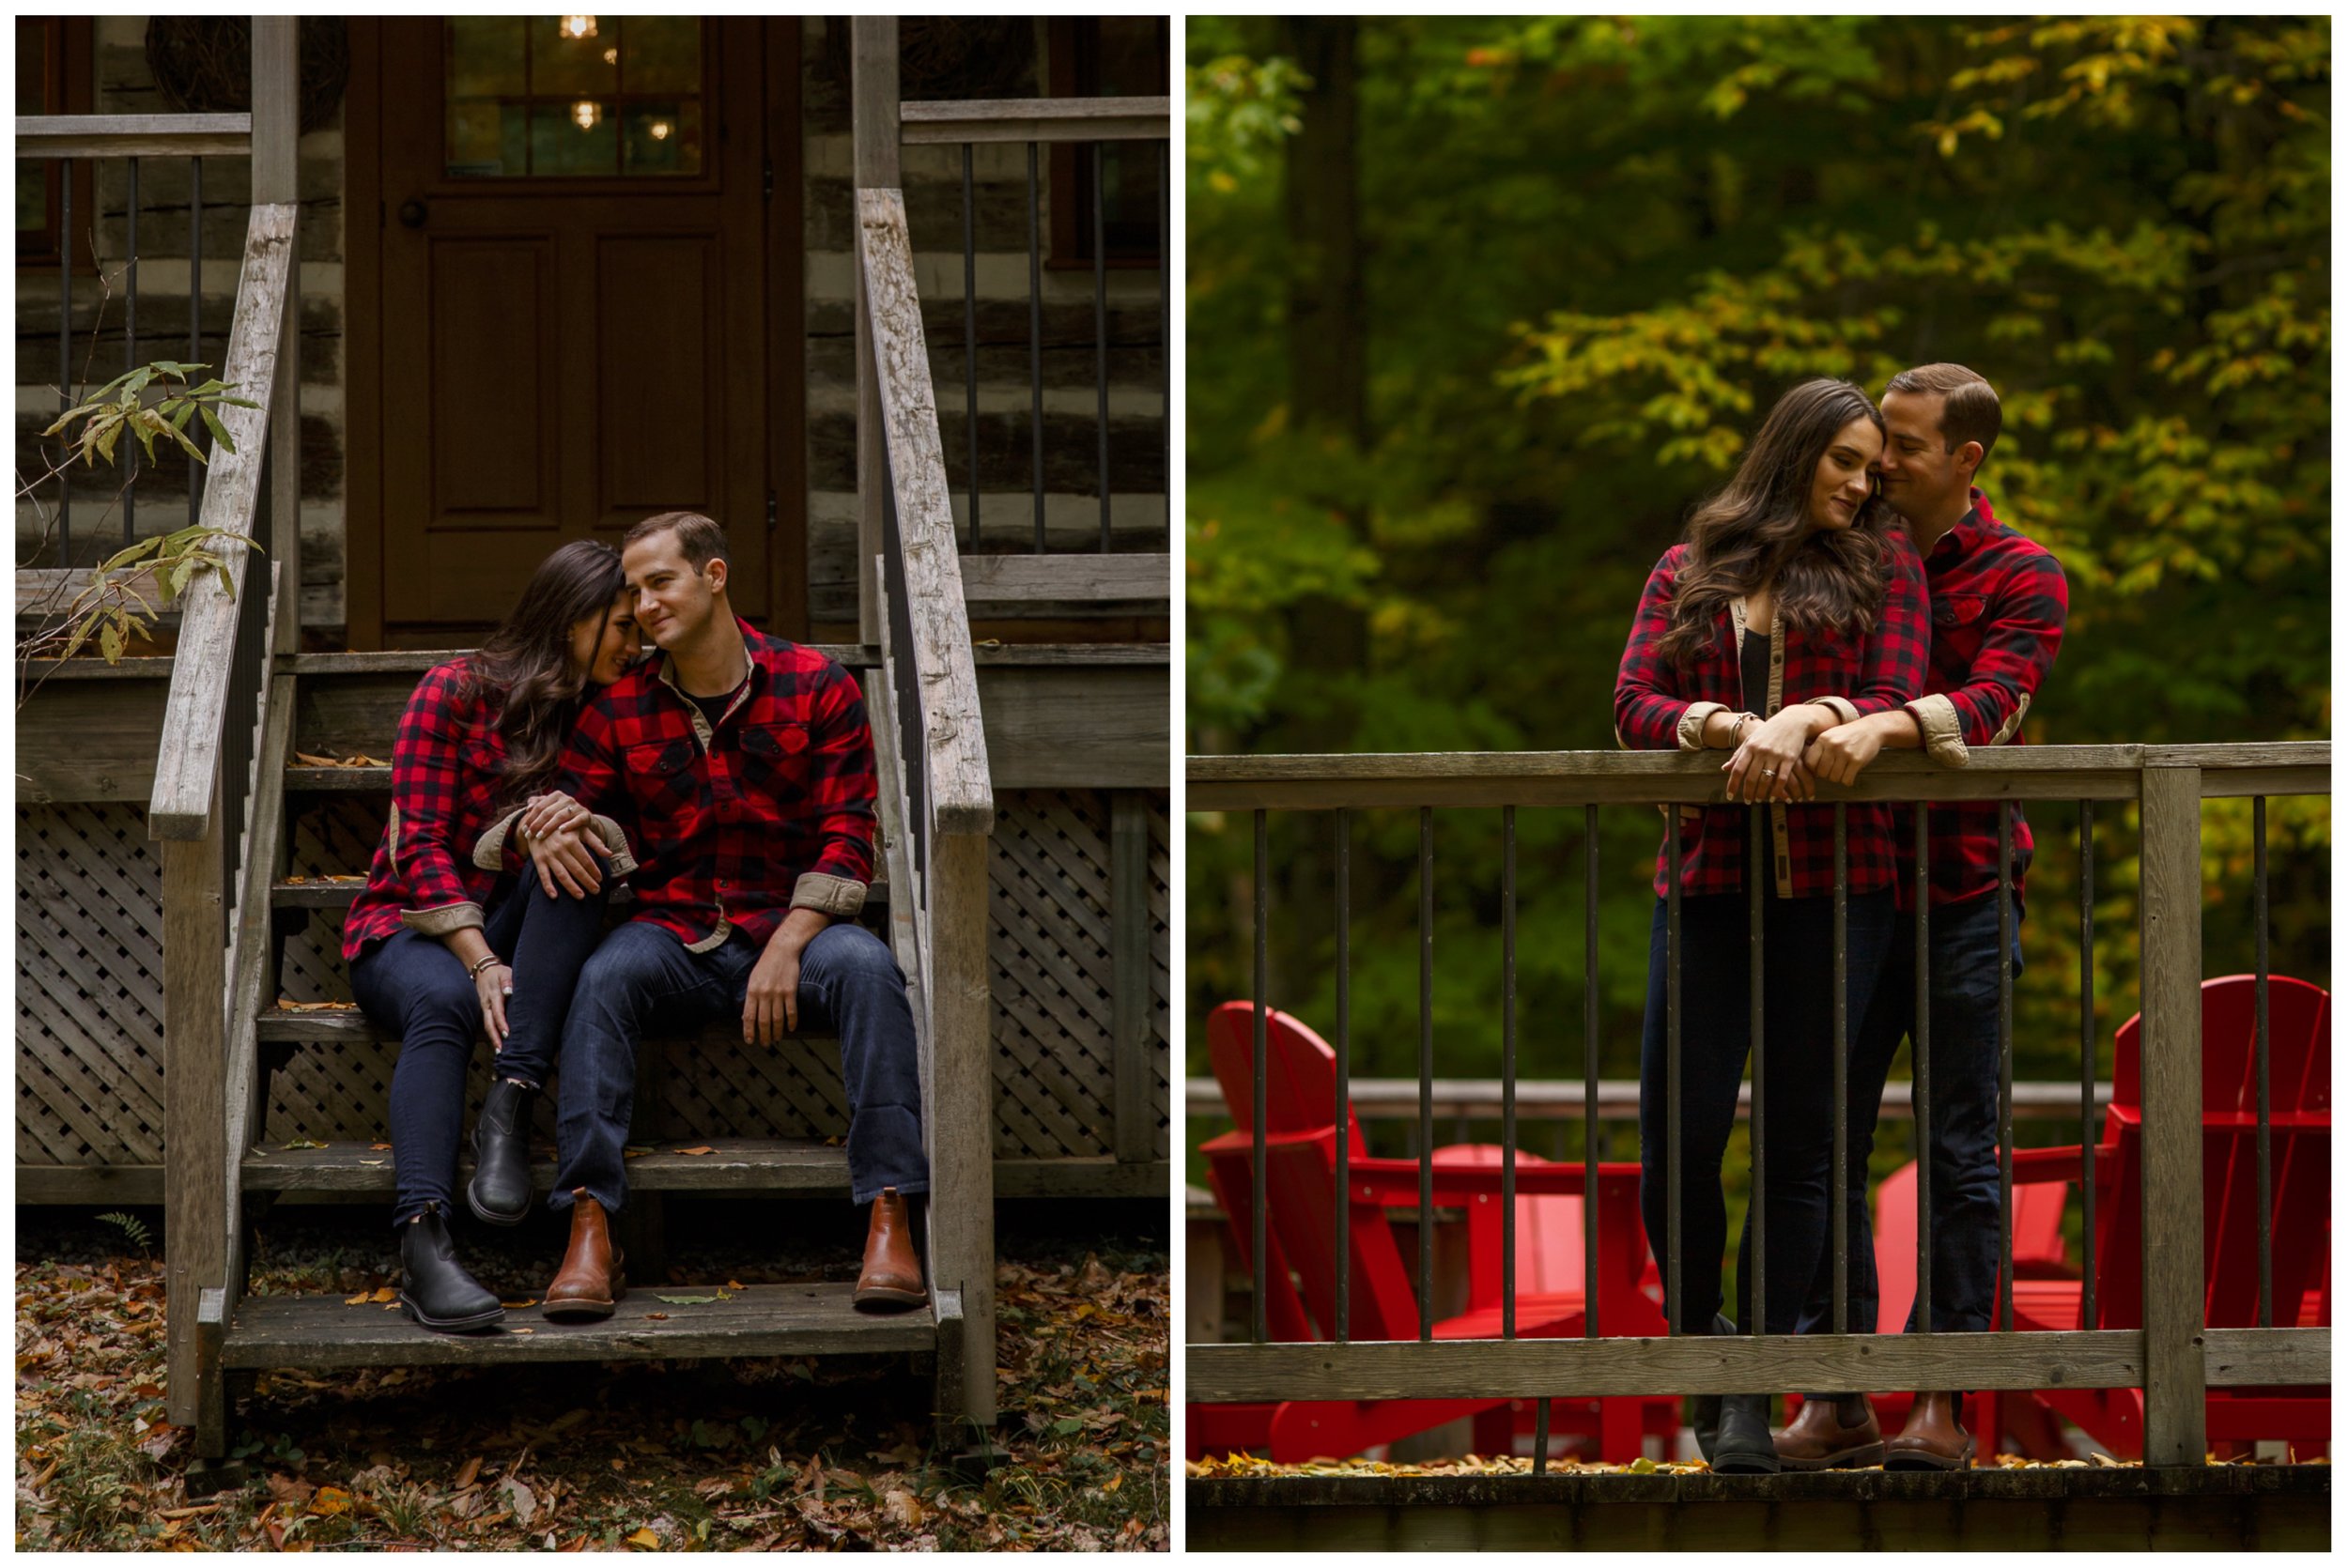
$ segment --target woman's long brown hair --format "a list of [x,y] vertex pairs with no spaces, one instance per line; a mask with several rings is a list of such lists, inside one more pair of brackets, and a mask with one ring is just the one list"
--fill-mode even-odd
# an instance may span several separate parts
[[1893,515],[1872,493],[1847,529],[1810,528],[1808,506],[1820,460],[1844,426],[1862,417],[1883,430],[1882,416],[1861,390],[1846,382],[1819,377],[1786,391],[1768,416],[1729,485],[1696,508],[1687,530],[1688,549],[1676,577],[1669,628],[1658,652],[1682,669],[1693,664],[1715,638],[1719,618],[1729,603],[1774,580],[1779,624],[1808,634],[1833,631],[1859,638],[1872,630],[1887,592],[1889,569],[1883,536]]
[[507,749],[507,772],[499,789],[502,806],[511,807],[543,788],[554,776],[586,687],[588,670],[572,668],[572,630],[580,621],[607,617],[626,578],[618,550],[596,541],[574,541],[556,549],[536,569],[506,619],[471,658],[464,696],[494,709]]

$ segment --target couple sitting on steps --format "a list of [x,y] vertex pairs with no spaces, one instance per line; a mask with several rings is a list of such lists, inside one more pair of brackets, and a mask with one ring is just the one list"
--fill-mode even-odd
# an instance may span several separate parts
[[[468,1068],[484,1033],[496,1053],[465,1201],[485,1222],[519,1224],[533,1197],[527,1143],[535,1096],[556,1082],[558,1171],[549,1205],[571,1212],[570,1245],[543,1299],[548,1317],[609,1317],[626,1286],[607,1221],[626,1201],[625,1155],[640,1038],[738,1016],[746,1046],[774,1047],[799,1027],[837,1032],[851,1116],[845,1144],[853,1201],[871,1209],[856,1306],[869,1311],[918,1307],[927,1300],[907,1205],[929,1190],[913,1022],[902,973],[882,941],[855,922],[873,870],[875,779],[871,732],[857,682],[828,656],[752,629],[730,609],[726,538],[711,518],[669,512],[636,525],[617,550],[592,541],[562,546],[536,571],[508,620],[474,653],[431,669],[399,722],[386,832],[344,930],[353,995],[370,1019],[401,1041],[389,1100],[405,1312],[427,1329],[465,1331],[497,1324],[505,1309],[456,1263],[449,1232]],[[606,935],[605,904],[618,876],[634,888],[632,918]]]

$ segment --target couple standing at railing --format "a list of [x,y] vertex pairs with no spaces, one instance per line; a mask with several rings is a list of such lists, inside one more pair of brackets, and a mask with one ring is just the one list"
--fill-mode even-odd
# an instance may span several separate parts
[[[1767,1301],[1755,1309],[1751,1211],[1739,1252],[1738,1322],[1749,1331],[1761,1310],[1769,1334],[1827,1331],[1832,1320],[1831,1207],[1838,1192],[1849,1210],[1848,1328],[1871,1333],[1877,1314],[1865,1182],[1872,1132],[1893,1053],[1917,1015],[1914,945],[1893,939],[1915,888],[1913,807],[1855,802],[1846,806],[1847,1168],[1832,1172],[1834,808],[1813,802],[1817,783],[1850,784],[1884,747],[1923,748],[1946,765],[1963,766],[1970,747],[2019,741],[2019,723],[2055,660],[2068,605],[2064,576],[2050,553],[1997,519],[1972,480],[2000,434],[2000,402],[1985,379],[1957,364],[1930,364],[1892,377],[1878,407],[1856,386],[1822,378],[1795,387],[1772,409],[1729,485],[1703,506],[1647,581],[1615,685],[1616,735],[1633,749],[1725,749],[1728,807],[1673,807],[1659,868],[1641,1073],[1642,1210],[1651,1247],[1678,1297],[1684,1333],[1738,1332],[1720,1311],[1726,1216],[1720,1177],[1751,1041],[1752,870],[1760,866],[1765,1093],[1757,1097]],[[1932,1194],[1931,1329],[1986,1330],[1999,1268],[1998,1014],[2000,951],[1998,803],[1929,807],[1928,1123],[1921,1127]],[[1953,1469],[1971,1461],[1959,1392],[1921,1391],[1904,1429],[1886,1444],[1864,1393],[1829,1391],[1808,1394],[1795,1422],[1772,1437],[1766,1393],[1699,1401],[1696,1436],[1715,1470],[1747,1472],[1865,1465]],[[1669,874],[1674,845],[1678,859],[1680,1082],[1676,1151],[1669,1093]],[[2012,841],[2016,932],[2031,841],[2017,810]],[[1681,1198],[1680,1248],[1671,1248],[1670,1172],[1675,1160]]]
[[[584,540],[558,547],[535,572],[505,623],[475,653],[432,669],[420,683],[398,726],[386,833],[346,923],[344,950],[357,1001],[401,1045],[389,1098],[405,1312],[428,1329],[463,1331],[495,1325],[505,1309],[456,1262],[450,1235],[468,1068],[485,1033],[496,1053],[465,1200],[486,1223],[520,1224],[533,1194],[528,1147],[533,1102],[550,1076],[558,1080],[558,1172],[549,1206],[572,1216],[568,1250],[543,1299],[548,1317],[608,1318],[626,1285],[607,1220],[626,1200],[625,1151],[641,1037],[738,1016],[745,1043],[770,1047],[801,1026],[838,1033],[851,1115],[845,1148],[854,1201],[872,1206],[856,1304],[884,1311],[927,1300],[906,1203],[928,1191],[915,1033],[904,976],[885,944],[855,922],[873,873],[875,773],[871,732],[857,682],[821,652],[757,632],[731,609],[727,540],[712,518],[671,512],[635,525],[618,548]],[[607,933],[605,913],[614,878],[632,884],[633,916]]]

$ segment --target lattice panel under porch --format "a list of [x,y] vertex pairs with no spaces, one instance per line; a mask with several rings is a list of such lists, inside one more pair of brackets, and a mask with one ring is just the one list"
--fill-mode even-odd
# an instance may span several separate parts
[[[382,837],[388,803],[371,796],[330,795],[314,796],[291,815],[287,874],[295,876],[364,875]],[[280,994],[288,1001],[306,1002],[352,1000],[341,952],[342,911],[312,911],[282,913],[278,917],[288,922],[306,916],[287,936],[281,950]]]
[[1151,1103],[1156,1118],[1155,1157],[1160,1160],[1170,1159],[1171,1053],[1171,978],[1170,793],[1153,791],[1145,797],[1150,827],[1151,1019],[1152,1035]]
[[161,1161],[163,1135],[162,974],[160,861],[147,837],[145,808],[125,803],[20,806],[17,842],[17,1160],[25,1164],[151,1164]]
[[1098,791],[1046,790],[999,792],[992,855],[989,932],[998,1157],[1099,1157],[1112,1153],[1116,1116],[1112,956],[1109,949],[1111,858],[1107,797]]

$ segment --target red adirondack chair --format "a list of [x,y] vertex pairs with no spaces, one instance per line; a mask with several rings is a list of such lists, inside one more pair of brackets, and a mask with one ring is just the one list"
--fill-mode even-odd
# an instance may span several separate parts
[[[1267,1014],[1267,1280],[1260,1283],[1271,1337],[1292,1341],[1332,1338],[1339,1229],[1335,1195],[1335,1053],[1300,1021],[1274,1009]],[[1530,1402],[1487,1400],[1290,1401],[1272,1407],[1191,1407],[1192,1445],[1266,1446],[1282,1462],[1354,1453],[1465,1417],[1477,1418],[1476,1444],[1489,1449],[1533,1422]],[[1350,1191],[1343,1233],[1352,1245],[1350,1333],[1358,1340],[1413,1340],[1421,1327],[1413,1277],[1389,1227],[1385,1209],[1416,1204],[1419,1168],[1416,1161],[1371,1159],[1349,1106]],[[1517,1328],[1522,1338],[1581,1334],[1588,1292],[1582,1274],[1582,1169],[1520,1153]],[[1502,1325],[1500,1247],[1501,1150],[1480,1146],[1437,1151],[1434,1201],[1468,1211],[1469,1298],[1466,1311],[1432,1325],[1436,1339],[1497,1338]],[[1238,1129],[1205,1145],[1210,1177],[1243,1256],[1250,1251],[1253,1007],[1235,1002],[1218,1008],[1209,1021],[1210,1053]],[[1610,1335],[1663,1333],[1661,1308],[1640,1286],[1651,1271],[1636,1206],[1638,1168],[1628,1163],[1600,1166],[1598,1302],[1600,1325]],[[1676,1397],[1557,1402],[1558,1434],[1591,1436],[1608,1459],[1634,1459],[1647,1432],[1669,1437],[1679,1422]]]
[[[2329,1324],[2329,1021],[2327,993],[2303,981],[2278,975],[2270,978],[2270,1125],[2272,1256],[2278,1326]],[[2254,976],[2232,976],[2206,981],[2202,987],[2204,1322],[2215,1329],[2254,1325],[2257,1290]],[[2096,1324],[2083,1324],[2083,1290],[2078,1281],[2016,1279],[2016,1321],[2022,1329],[2137,1328],[2142,1325],[2140,1014],[2117,1032],[2113,1099],[2093,1160],[2096,1183]],[[2208,1391],[2207,1429],[2212,1443],[2281,1438],[2306,1449],[2329,1441],[2329,1394],[2278,1389],[2223,1388]],[[2141,1390],[2052,1391],[2031,1395],[2040,1406],[2067,1417],[2115,1455],[2141,1454],[2144,1404]],[[2080,1176],[2081,1149],[2072,1146],[2016,1151],[2016,1180],[2063,1191]]]

